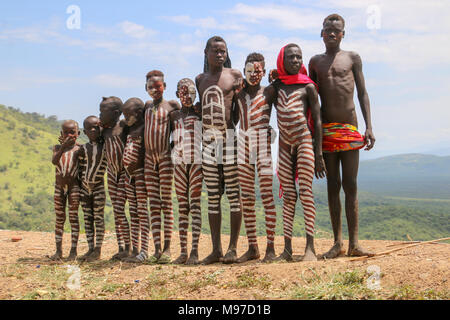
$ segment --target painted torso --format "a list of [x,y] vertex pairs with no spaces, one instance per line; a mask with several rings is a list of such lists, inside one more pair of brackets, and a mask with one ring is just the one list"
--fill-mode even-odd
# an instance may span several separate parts
[[105,147],[103,144],[95,143],[88,143],[81,146],[82,150],[80,154],[82,155],[80,158],[80,175],[81,181],[84,186],[88,186],[93,184],[102,183],[104,180],[104,174],[107,166],[107,162],[105,154]]
[[136,136],[128,135],[127,140],[124,151],[123,160],[123,164],[124,168],[129,175],[133,176],[137,169],[143,168],[143,159],[144,151],[143,153],[144,142],[142,136]]
[[160,107],[156,108],[156,109],[152,107],[148,108],[145,113],[145,152],[148,154],[154,154],[158,155],[170,151],[170,113],[167,109]]
[[303,136],[310,135],[310,132],[307,125],[307,121],[305,115],[306,114],[305,109],[307,92],[304,87],[301,87],[292,91],[281,88],[278,91],[278,95],[276,107],[277,113],[277,119],[280,137],[286,142],[295,145],[299,144]]

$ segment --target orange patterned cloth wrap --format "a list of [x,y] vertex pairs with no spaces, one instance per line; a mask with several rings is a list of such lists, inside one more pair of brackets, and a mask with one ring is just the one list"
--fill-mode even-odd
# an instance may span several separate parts
[[358,150],[362,148],[366,145],[364,137],[360,134],[355,126],[349,124],[333,123],[323,123],[323,153],[339,152],[353,150]]

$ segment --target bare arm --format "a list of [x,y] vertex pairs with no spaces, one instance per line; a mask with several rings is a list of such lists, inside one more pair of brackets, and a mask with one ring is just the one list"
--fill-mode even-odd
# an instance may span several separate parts
[[55,145],[53,148],[52,163],[53,165],[57,165],[62,155],[63,151],[61,145]]
[[315,57],[314,57],[310,60],[308,68],[309,70],[309,76],[316,84],[317,82],[317,74],[315,70]]
[[171,100],[170,99],[169,104],[171,106],[171,110],[170,110],[169,114],[170,138],[170,148],[173,149],[174,145],[174,140],[173,133],[175,129],[175,122],[178,115],[178,112],[181,108],[180,104],[176,101],[175,100]]
[[78,152],[78,166],[79,168],[78,173],[78,177],[79,181],[82,181],[83,179],[83,175],[86,169],[86,162],[85,151],[83,146],[81,146]]
[[70,146],[76,141],[76,138],[67,137],[66,139],[62,141],[61,145],[55,145],[53,149],[52,163],[53,165],[57,165],[59,162],[62,155],[67,149]]
[[315,174],[317,178],[324,178],[326,175],[326,170],[322,152],[322,127],[321,114],[320,107],[318,99],[318,94],[314,84],[307,84],[306,89],[308,96],[308,100],[309,106],[314,123],[314,143],[315,165]]
[[238,105],[239,94],[242,90],[244,86],[244,81],[242,75],[237,69],[234,73],[235,79],[233,90],[234,90],[232,110],[232,119],[233,123],[236,127],[239,121],[239,103]]
[[369,150],[373,148],[375,142],[375,138],[372,131],[371,115],[370,110],[370,103],[367,91],[366,92],[365,81],[364,76],[362,70],[362,61],[359,55],[355,53],[352,54],[353,62],[353,72],[358,95],[358,98],[363,116],[364,118],[366,127],[365,138],[367,146],[364,150]]

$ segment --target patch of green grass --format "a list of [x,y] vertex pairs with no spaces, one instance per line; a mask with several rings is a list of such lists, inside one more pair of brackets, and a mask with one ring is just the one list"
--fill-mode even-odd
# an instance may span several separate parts
[[229,286],[236,288],[257,288],[265,290],[269,289],[271,286],[271,280],[269,276],[264,275],[260,276],[257,274],[251,271],[247,271],[242,274],[238,275],[236,281],[230,284],[232,285]]
[[210,285],[214,285],[218,284],[217,276],[223,273],[224,269],[220,269],[212,273],[204,275],[202,278],[197,279],[193,282],[187,283],[186,285],[190,292],[195,291],[199,290],[199,289]]
[[156,270],[149,275],[143,282],[146,295],[146,299],[155,300],[165,300],[169,299],[175,295],[175,290],[169,289],[167,287],[168,282],[167,275],[161,268],[156,268]]
[[302,279],[308,284],[305,286],[295,286],[287,296],[291,299],[301,299],[316,300],[321,299],[330,300],[363,299],[373,299],[376,297],[376,293],[366,287],[366,275],[364,272],[357,270],[334,274],[331,278],[324,276],[318,276],[313,270],[313,276]]
[[25,270],[23,266],[23,265],[16,263],[17,264],[12,264],[4,265],[0,267],[0,275],[7,278],[14,277],[18,279],[24,279],[28,274]]
[[450,299],[450,290],[442,291],[436,291],[432,289],[421,291],[416,290],[413,286],[409,285],[405,285],[393,291],[395,292],[389,296],[389,299],[400,300],[438,300],[443,299],[441,300],[446,300]]
[[113,293],[117,291],[118,290],[125,288],[126,286],[125,284],[111,283],[107,283],[102,287],[101,292],[108,293]]

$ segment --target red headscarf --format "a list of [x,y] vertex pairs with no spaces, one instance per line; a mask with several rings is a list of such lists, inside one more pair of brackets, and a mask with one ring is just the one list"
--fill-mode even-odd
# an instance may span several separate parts
[[[298,74],[292,75],[287,74],[285,70],[284,63],[284,54],[286,46],[284,46],[280,51],[277,60],[277,67],[278,77],[283,83],[287,85],[298,84],[306,84],[313,83],[318,91],[318,87],[316,83],[312,80],[311,80],[307,74],[307,71],[303,63]],[[310,108],[308,108],[306,114],[308,125],[312,134],[314,134],[314,125]]]

